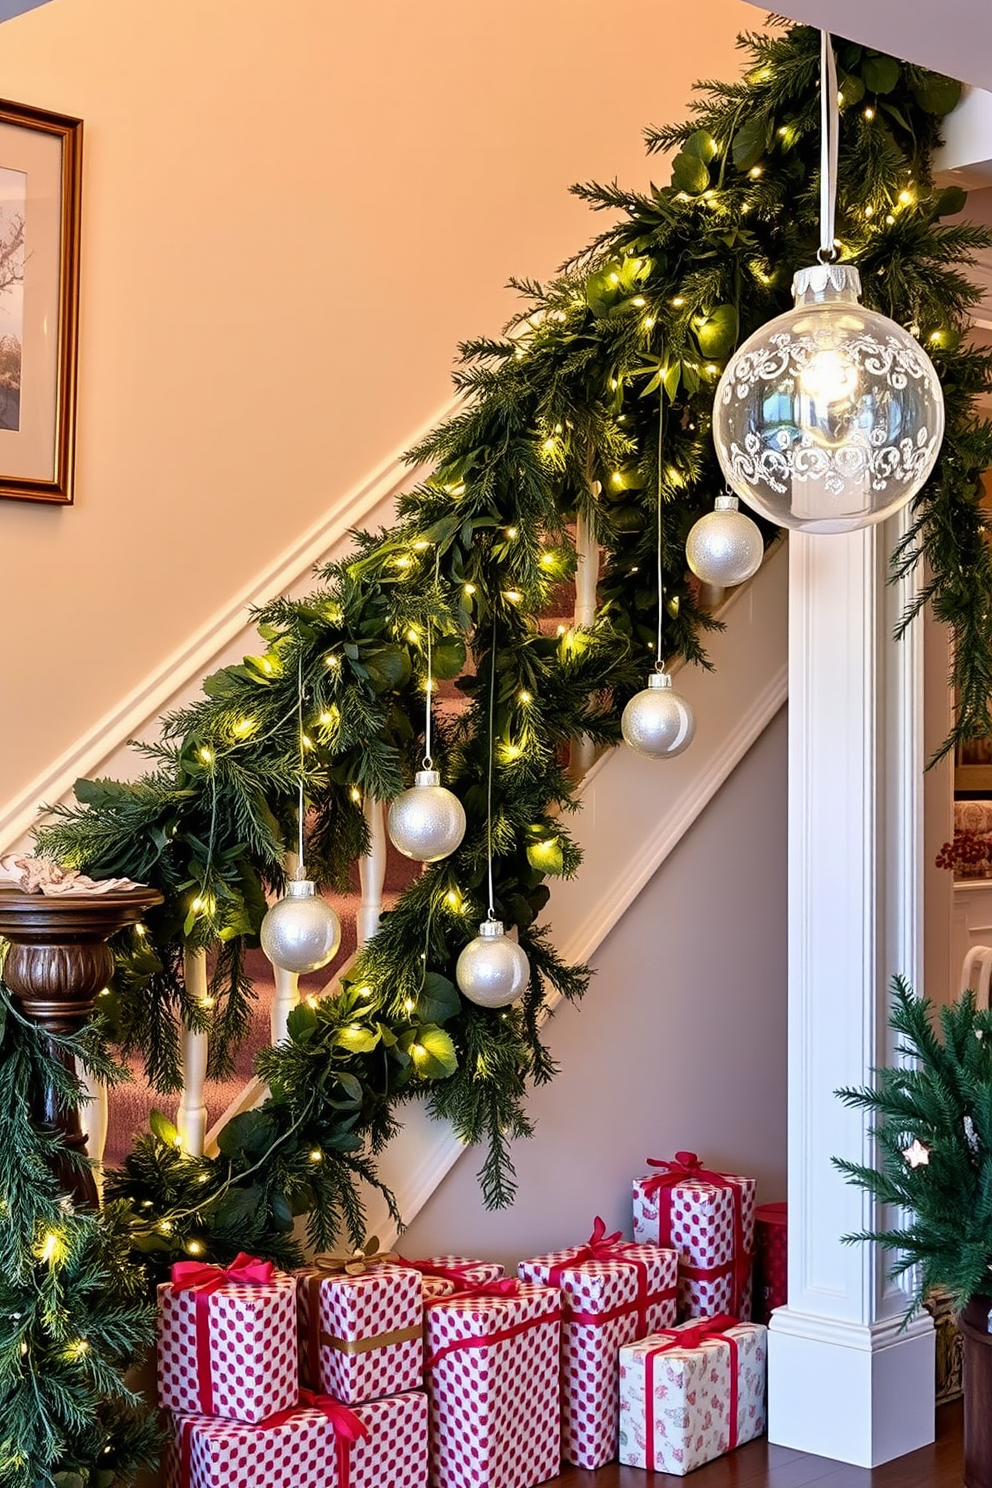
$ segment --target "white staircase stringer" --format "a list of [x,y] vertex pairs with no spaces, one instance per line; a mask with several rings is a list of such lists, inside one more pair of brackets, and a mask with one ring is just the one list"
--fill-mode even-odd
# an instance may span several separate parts
[[[698,731],[690,749],[673,760],[652,761],[621,747],[602,755],[578,789],[583,809],[569,825],[585,856],[577,878],[554,885],[550,906],[554,944],[567,963],[588,960],[787,700],[788,554],[784,542],[772,550],[752,584],[734,593],[719,613],[728,628],[708,638],[707,648],[716,672],[684,667],[677,671],[677,688],[695,709]],[[380,1177],[393,1192],[407,1224],[415,1217],[466,1149],[448,1124],[430,1119],[422,1103],[413,1099],[403,1108],[403,1127],[379,1158]],[[379,1194],[366,1194],[368,1231],[389,1247],[397,1234]]]

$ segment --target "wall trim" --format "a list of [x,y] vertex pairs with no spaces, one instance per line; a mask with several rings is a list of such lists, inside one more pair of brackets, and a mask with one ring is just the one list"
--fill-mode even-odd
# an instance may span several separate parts
[[[20,844],[40,821],[42,803],[53,804],[70,796],[75,779],[103,771],[132,736],[157,737],[159,716],[197,691],[202,678],[239,655],[227,656],[253,628],[247,610],[310,583],[314,566],[346,551],[349,532],[356,527],[373,524],[380,508],[391,507],[395,497],[421,480],[427,471],[406,465],[402,455],[460,407],[462,398],[450,400],[364,480],[359,482],[238,591],[195,632],[0,809],[0,854]],[[395,519],[390,509],[383,520]]]

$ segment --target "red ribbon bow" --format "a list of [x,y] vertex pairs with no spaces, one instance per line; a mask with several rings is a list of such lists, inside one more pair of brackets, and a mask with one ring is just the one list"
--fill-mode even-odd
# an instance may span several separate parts
[[457,1292],[476,1284],[474,1277],[475,1266],[441,1266],[429,1260],[411,1260],[397,1255],[397,1264],[402,1267],[415,1270],[425,1277],[442,1279],[453,1283]]
[[[316,1409],[330,1420],[335,1436],[338,1488],[350,1488],[350,1453],[353,1442],[371,1435],[369,1427],[356,1413],[333,1397],[301,1388],[297,1404],[254,1424],[231,1423],[233,1429],[255,1431],[263,1431],[278,1428],[290,1421],[302,1409]],[[180,1450],[180,1488],[191,1488],[191,1437],[198,1418],[188,1417],[182,1422]]]
[[227,1268],[194,1262],[176,1262],[171,1269],[172,1285],[176,1291],[192,1290],[195,1294],[194,1326],[196,1347],[196,1360],[200,1414],[213,1416],[214,1408],[210,1353],[209,1320],[209,1296],[227,1284],[248,1286],[269,1284],[276,1273],[273,1264],[240,1252]]
[[[622,1239],[622,1230],[606,1235],[605,1222],[597,1215],[589,1241],[577,1248],[568,1260],[550,1268],[548,1282],[551,1287],[560,1287],[563,1272],[580,1266],[591,1260],[602,1261],[620,1261],[635,1268],[637,1283],[637,1295],[636,1302],[638,1338],[648,1334],[647,1309],[649,1304],[646,1261],[629,1253],[634,1248]],[[613,1313],[594,1318],[572,1312],[566,1314],[566,1320],[601,1323],[619,1314],[614,1309]],[[619,1312],[628,1312],[630,1307],[622,1307]]]
[[705,1183],[719,1189],[731,1189],[733,1204],[733,1224],[734,1228],[732,1261],[719,1267],[693,1268],[680,1257],[680,1273],[695,1280],[715,1280],[729,1273],[731,1280],[730,1310],[737,1317],[741,1313],[753,1256],[745,1249],[743,1219],[743,1193],[740,1183],[724,1174],[704,1168],[695,1152],[678,1151],[673,1161],[647,1158],[647,1164],[662,1171],[641,1180],[641,1191],[646,1196],[657,1195],[659,1207],[659,1242],[663,1245],[671,1245],[671,1220],[672,1188],[688,1182]]
[[448,1297],[435,1300],[438,1302],[461,1301],[478,1297],[506,1297],[519,1295],[520,1283],[516,1278],[503,1278],[480,1283],[471,1283],[461,1287]]
[[728,1450],[732,1450],[737,1446],[739,1393],[738,1376],[738,1341],[727,1335],[726,1330],[737,1325],[738,1319],[726,1313],[711,1317],[698,1319],[692,1326],[677,1330],[661,1330],[651,1336],[653,1345],[655,1337],[670,1340],[652,1347],[645,1355],[645,1432],[647,1445],[646,1466],[648,1470],[656,1470],[654,1402],[654,1362],[657,1357],[675,1349],[698,1349],[705,1339],[721,1340],[729,1345],[729,1435]]

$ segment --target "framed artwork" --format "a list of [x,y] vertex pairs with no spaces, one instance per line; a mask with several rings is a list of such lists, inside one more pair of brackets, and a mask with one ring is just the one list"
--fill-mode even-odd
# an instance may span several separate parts
[[77,346],[82,121],[31,107],[0,101],[0,497],[65,504],[72,502]]
[[974,795],[978,793],[992,797],[992,737],[968,741],[957,745],[955,752],[954,779],[955,795]]

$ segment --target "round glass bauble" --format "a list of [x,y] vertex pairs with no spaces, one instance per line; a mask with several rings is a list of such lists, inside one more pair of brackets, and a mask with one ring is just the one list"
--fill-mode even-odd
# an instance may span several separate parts
[[466,828],[466,816],[461,801],[450,791],[440,785],[440,773],[435,770],[423,770],[416,773],[414,787],[404,792],[393,801],[388,812],[388,834],[396,849],[410,859],[423,862],[434,862],[447,857],[461,844]]
[[303,973],[318,970],[330,962],[340,945],[341,935],[340,920],[331,905],[317,895],[313,880],[290,880],[287,886],[287,895],[268,910],[262,922],[260,935],[263,951],[274,966],[288,972]]
[[672,689],[671,677],[667,673],[656,671],[649,676],[647,688],[634,695],[624,709],[621,722],[624,741],[637,752],[656,759],[678,756],[691,742],[695,732],[695,718],[692,708],[684,698]]
[[479,925],[479,935],[463,949],[456,962],[456,981],[461,992],[470,1001],[480,1006],[492,1008],[503,1007],[517,1000],[527,988],[530,978],[530,968],[527,956],[519,945],[504,934],[503,922],[487,919]]
[[901,325],[859,304],[860,277],[851,265],[825,264],[803,269],[794,276],[795,308],[762,326],[731,358],[717,387],[712,426],[717,455],[731,491],[775,524],[812,533],[843,533],[881,521],[909,501],[925,483],[937,458],[944,430],[943,394],[933,364],[916,340]]
[[737,497],[720,495],[716,499],[714,511],[703,516],[692,527],[686,540],[686,557],[689,568],[704,583],[724,588],[738,585],[753,576],[762,563],[764,545],[760,530],[752,519],[740,511]]

